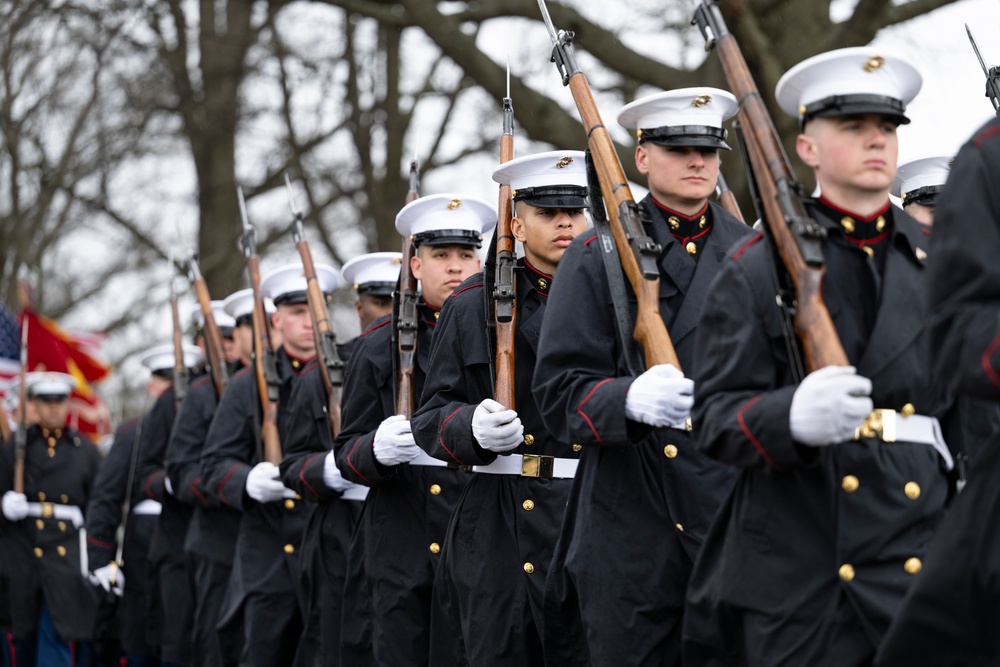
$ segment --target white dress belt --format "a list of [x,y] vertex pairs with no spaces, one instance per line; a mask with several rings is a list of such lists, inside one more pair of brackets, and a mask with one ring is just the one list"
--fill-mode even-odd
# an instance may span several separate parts
[[368,495],[369,487],[359,484],[353,484],[341,493],[341,499],[355,501],[364,501]]
[[409,462],[410,465],[423,466],[447,467],[450,465],[446,462],[432,457],[422,450],[421,450],[417,457]]
[[148,498],[141,501],[131,509],[132,513],[136,515],[157,515],[161,514],[162,508],[162,504],[159,502],[150,498]]
[[473,472],[480,473],[503,475],[514,475],[527,477],[560,478],[566,479],[575,477],[579,459],[571,458],[561,458],[548,456],[511,454],[500,456],[491,464],[473,467]]
[[946,465],[946,469],[950,471],[954,466],[953,458],[945,441],[937,418],[914,414],[907,416],[890,409],[875,409],[855,432],[855,440],[866,438],[873,438],[889,443],[911,443],[932,446],[942,458]]
[[52,518],[63,521],[71,521],[75,530],[84,526],[84,519],[82,511],[78,506],[72,505],[67,505],[44,502],[28,502],[28,516],[39,518]]

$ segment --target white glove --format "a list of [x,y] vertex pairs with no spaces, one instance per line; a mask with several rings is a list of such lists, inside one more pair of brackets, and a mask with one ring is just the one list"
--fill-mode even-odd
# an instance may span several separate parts
[[172,484],[168,475],[164,477],[164,487],[167,494],[172,496],[174,495],[173,490]]
[[262,503],[271,502],[287,498],[294,498],[297,494],[283,485],[279,478],[279,471],[277,466],[269,462],[261,462],[253,467],[247,477],[245,487],[248,495],[255,500]]
[[647,370],[634,380],[628,390],[625,402],[625,414],[631,420],[657,427],[667,427],[681,423],[689,417],[694,401],[693,395],[694,385],[693,381],[685,377],[682,372],[671,364],[658,364]]
[[394,415],[385,419],[379,426],[375,434],[373,447],[375,458],[385,466],[394,466],[411,461],[419,455],[421,450],[415,443],[411,428],[410,422],[404,415]]
[[873,409],[873,403],[870,397],[872,386],[870,379],[857,375],[854,366],[829,366],[813,372],[804,378],[793,395],[789,416],[790,432],[794,440],[804,445],[823,446],[852,439],[857,429]]
[[483,449],[495,452],[505,452],[517,448],[523,441],[523,426],[516,411],[507,409],[499,403],[491,399],[484,399],[475,409],[471,423],[473,435]]
[[324,459],[323,480],[327,487],[331,488],[335,491],[342,492],[349,488],[354,487],[353,483],[343,478],[342,474],[337,465],[334,452],[330,451]]
[[[124,592],[125,580],[124,575],[120,568],[115,563],[110,563],[89,574],[89,580],[93,585],[102,587],[107,592],[113,592],[116,596],[121,597]],[[111,582],[112,573],[114,576],[114,583]]]
[[13,522],[22,520],[27,516],[29,511],[27,498],[25,494],[16,492],[11,490],[6,492],[2,498],[2,510],[3,514],[8,520]]

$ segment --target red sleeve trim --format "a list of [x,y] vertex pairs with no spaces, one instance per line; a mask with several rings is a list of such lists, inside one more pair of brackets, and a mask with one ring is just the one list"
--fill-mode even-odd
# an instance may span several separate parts
[[986,129],[979,133],[973,140],[974,145],[978,148],[982,146],[983,143],[1000,132],[1000,125],[995,125]]
[[[167,473],[163,470],[159,470],[151,475],[148,479],[145,489],[147,496],[151,499],[156,500],[157,498],[153,491],[153,484],[159,484],[162,488],[164,485],[163,480]],[[165,486],[163,490],[165,491]]]
[[763,234],[758,233],[749,240],[734,253],[732,257],[732,261],[737,261],[742,255],[746,250],[758,242],[763,239]]
[[347,462],[353,472],[370,486],[372,486],[371,481],[366,477],[356,468],[351,460],[361,440],[361,436],[357,437],[354,442],[354,443],[347,457]]
[[95,545],[100,547],[107,548],[115,548],[116,544],[109,542],[104,541],[89,535],[87,537],[87,543]]
[[304,475],[305,470],[309,465],[319,454],[314,454],[307,459],[300,468],[299,477],[301,481],[317,499],[321,496],[316,492],[316,491],[309,483],[306,479]]
[[439,443],[444,450],[448,453],[455,462],[461,465],[463,463],[445,444],[443,434],[446,424],[463,408],[458,408],[442,421],[439,431]]
[[218,486],[217,492],[222,502],[231,507],[234,507],[226,497],[223,490],[228,481],[235,471],[239,468],[241,464],[236,464],[231,467]]
[[577,412],[585,421],[599,444],[603,446],[605,444],[599,434],[596,428],[590,418],[583,410],[584,406],[601,386],[613,380],[615,378],[608,378],[596,384],[587,395],[580,403],[577,408]]
[[190,486],[192,492],[199,500],[203,505],[207,507],[209,503],[205,495],[201,492],[199,488],[201,484],[201,477],[195,477]]
[[992,383],[1000,388],[1000,376],[993,367],[990,360],[993,355],[1000,346],[1000,334],[997,334],[984,351],[981,358],[981,362],[985,373]]
[[759,454],[770,467],[780,470],[774,463],[759,441],[753,434],[748,427],[745,421],[744,416],[747,411],[761,399],[761,395],[757,395],[746,403],[737,413],[738,422],[743,433],[752,444]]

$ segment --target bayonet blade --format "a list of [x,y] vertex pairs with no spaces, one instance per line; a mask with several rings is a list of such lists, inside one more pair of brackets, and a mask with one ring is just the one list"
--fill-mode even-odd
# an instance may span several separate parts
[[553,44],[557,44],[559,39],[558,34],[550,17],[545,0],[538,0],[538,4],[541,12],[542,17]]
[[984,73],[988,78],[989,73],[973,35],[969,26],[965,24],[966,31],[973,49]]

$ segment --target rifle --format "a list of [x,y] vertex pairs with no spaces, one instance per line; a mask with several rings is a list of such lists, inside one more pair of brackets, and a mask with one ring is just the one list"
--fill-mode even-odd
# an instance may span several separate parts
[[562,75],[563,84],[570,87],[588,137],[588,144],[597,168],[600,187],[607,209],[622,268],[636,296],[638,304],[633,336],[643,348],[647,368],[660,364],[669,363],[680,369],[680,363],[658,308],[659,292],[659,271],[657,263],[661,247],[644,233],[638,207],[632,195],[610,136],[601,118],[585,75],[578,68],[572,43],[574,33],[570,31],[555,31],[544,0],[537,0],[553,45],[552,60]]
[[286,173],[285,179],[289,202],[289,206],[293,216],[292,228],[293,238],[299,252],[303,267],[303,273],[307,283],[307,298],[312,321],[318,363],[327,399],[328,422],[333,439],[339,434],[341,422],[341,397],[344,375],[344,363],[340,360],[336,347],[336,340],[330,324],[326,301],[318,282],[310,248],[304,234],[302,214],[295,207],[290,180]]
[[[414,410],[413,379],[417,332],[417,281],[412,273],[410,265],[414,252],[414,245],[410,236],[402,240],[402,254],[400,270],[399,289],[397,293],[398,313],[396,325],[397,340],[396,345],[398,356],[396,413],[404,415],[409,420]],[[416,157],[410,162],[409,181],[409,189],[405,201],[406,205],[419,198],[419,174]]]
[[[189,373],[184,359],[182,327],[178,307],[178,297],[175,284],[175,278],[171,274],[170,283],[170,302],[173,330],[173,345],[175,361],[173,375],[173,384],[175,407],[178,412],[188,391],[189,385]],[[171,258],[171,265],[173,268],[173,262]]]
[[[512,209],[512,195],[510,184],[499,186],[498,221],[495,233],[496,254],[495,279],[492,294],[495,337],[495,384],[494,399],[508,409],[515,409],[515,349],[514,345],[516,322],[515,285],[514,271],[515,257],[514,239],[511,232]],[[510,95],[510,74],[508,62],[507,75],[507,93],[503,100],[503,132],[500,142],[500,163],[506,163],[514,158],[512,99]]]
[[994,66],[987,69],[976,42],[967,24],[965,24],[966,30],[970,41],[986,78],[986,95],[990,100],[998,116],[1000,116],[1000,67]]
[[769,235],[790,277],[796,296],[794,328],[803,348],[806,370],[810,372],[831,365],[849,365],[848,360],[822,297],[822,282],[825,271],[822,244],[826,232],[805,212],[803,188],[795,177],[771,119],[734,37],[728,30],[717,4],[708,0],[702,0],[692,22],[698,25],[706,41],[706,50],[715,49],[719,55],[729,87],[739,102],[739,120]]
[[27,399],[26,382],[28,342],[28,317],[22,317],[22,337],[20,355],[19,384],[19,395],[20,423],[16,434],[14,451],[15,455],[13,490],[18,493],[24,493],[25,462],[27,439]]
[[729,188],[723,174],[719,171],[716,189],[716,193],[720,203],[724,209],[736,218],[742,223],[746,223],[734,194]]
[[237,191],[243,230],[240,240],[240,244],[246,258],[249,281],[253,294],[253,311],[252,316],[254,335],[254,342],[252,354],[256,374],[258,391],[262,414],[261,432],[262,452],[262,460],[278,465],[283,458],[277,421],[279,396],[281,381],[277,372],[275,355],[271,342],[268,319],[262,294],[260,288],[260,263],[255,240],[255,232],[249,221],[242,189],[237,186]]
[[[126,491],[122,506],[122,517],[116,532],[116,554],[112,563],[113,567],[110,578],[111,587],[114,587],[117,574],[124,564],[123,555],[125,533],[131,509],[131,495],[133,489],[140,445],[143,419],[139,418],[134,435],[126,486]],[[147,394],[143,414],[148,411],[149,397]]]
[[196,256],[192,255],[186,264],[187,270],[203,315],[205,344],[212,380],[217,397],[221,397],[229,379],[229,369],[225,356],[221,333],[217,325],[212,308],[211,299],[206,282],[201,273]]

